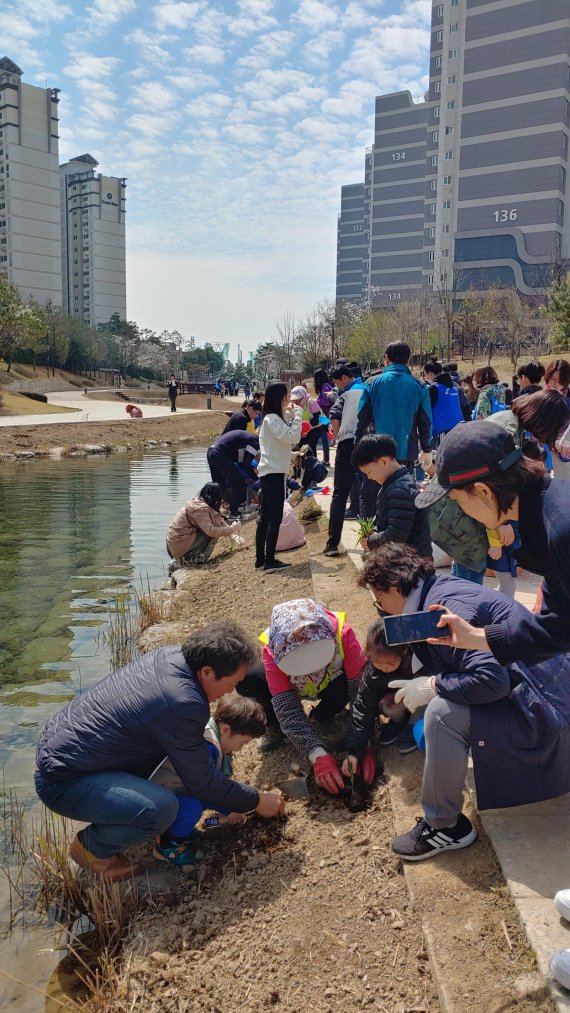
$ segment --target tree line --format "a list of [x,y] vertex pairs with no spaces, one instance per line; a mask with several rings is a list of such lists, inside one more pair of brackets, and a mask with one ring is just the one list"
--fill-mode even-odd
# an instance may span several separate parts
[[369,293],[370,303],[322,300],[300,321],[288,312],[276,323],[273,337],[258,347],[254,360],[256,376],[266,379],[287,370],[298,370],[309,376],[319,366],[329,367],[339,356],[358,361],[366,370],[381,365],[386,345],[395,340],[406,340],[421,363],[430,353],[440,360],[460,359],[474,361],[483,357],[489,362],[497,355],[508,356],[514,368],[523,353],[538,357],[547,351],[570,351],[570,275],[561,275],[547,288],[526,300],[514,289],[492,286],[484,292],[465,285],[462,271],[455,270],[451,275],[441,271],[433,291],[412,289],[398,293],[388,307],[374,307],[374,290]]

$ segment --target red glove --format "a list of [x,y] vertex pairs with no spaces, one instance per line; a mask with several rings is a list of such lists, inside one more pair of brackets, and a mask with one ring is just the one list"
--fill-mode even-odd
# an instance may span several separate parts
[[370,746],[368,746],[362,761],[362,775],[365,784],[369,785],[373,783],[376,774],[377,764],[376,758]]
[[344,788],[344,780],[333,757],[328,754],[327,755],[318,757],[314,764],[314,774],[316,782],[319,786],[334,795],[338,795],[340,790]]

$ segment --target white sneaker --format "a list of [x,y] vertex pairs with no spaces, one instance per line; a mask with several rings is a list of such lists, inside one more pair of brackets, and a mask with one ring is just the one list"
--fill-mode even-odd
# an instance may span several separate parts
[[557,892],[554,898],[554,906],[556,910],[565,920],[570,921],[570,889],[564,889]]
[[562,986],[567,989],[570,989],[570,948],[556,953],[552,957],[550,963],[550,971],[554,979]]

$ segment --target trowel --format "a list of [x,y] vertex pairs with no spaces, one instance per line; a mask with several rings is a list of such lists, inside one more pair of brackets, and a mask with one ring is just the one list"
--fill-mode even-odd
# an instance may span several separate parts
[[305,799],[309,797],[309,793],[307,783],[307,777],[304,775],[298,775],[276,783],[276,788],[282,792],[284,796],[294,799]]

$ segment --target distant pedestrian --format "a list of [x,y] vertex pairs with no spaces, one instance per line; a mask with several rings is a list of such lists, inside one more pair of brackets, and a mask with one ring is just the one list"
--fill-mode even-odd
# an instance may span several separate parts
[[176,378],[174,374],[171,373],[168,386],[168,396],[170,401],[171,407],[171,412],[176,412],[176,401],[178,393],[178,383]]
[[[322,415],[328,418],[330,415],[332,404],[335,399],[332,386],[329,381],[327,371],[323,369],[317,369],[314,374],[314,382],[315,390]],[[322,447],[324,463],[328,466],[330,457],[330,453],[328,433],[328,427],[323,429],[318,441]]]
[[465,394],[453,380],[449,372],[444,371],[443,367],[439,362],[429,361],[424,367],[424,375],[429,388],[432,417],[432,433],[435,442],[439,443],[440,438],[461,422],[470,420],[471,410]]

